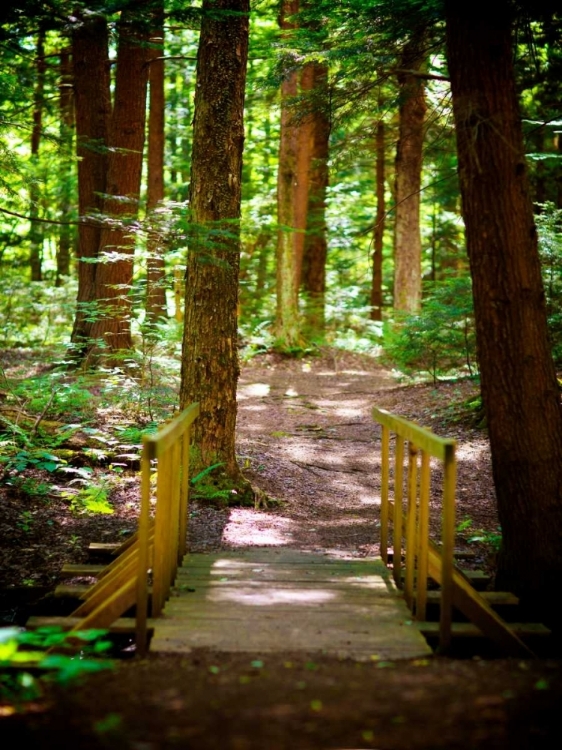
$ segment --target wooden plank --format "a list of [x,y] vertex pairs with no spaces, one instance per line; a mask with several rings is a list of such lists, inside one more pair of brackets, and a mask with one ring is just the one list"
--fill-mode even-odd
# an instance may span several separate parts
[[[486,601],[470,584],[460,571],[454,567],[452,573],[452,595],[453,603],[470,621],[476,625],[492,640],[509,655],[532,657],[533,653],[513,631],[494,611]],[[442,570],[441,556],[435,545],[429,544],[428,557],[429,575],[441,584]]]
[[112,588],[110,595],[103,598],[97,605],[96,597],[86,601],[72,614],[77,620],[70,632],[95,628],[104,628],[108,627],[125,612],[135,604],[136,596],[136,577],[125,579],[118,589]]
[[67,598],[83,599],[92,586],[85,585],[59,584],[54,591],[54,596],[57,598]]
[[106,566],[90,564],[72,564],[66,563],[60,572],[61,576],[66,577],[98,577],[104,570]]
[[121,546],[119,543],[107,543],[93,542],[88,545],[88,550],[93,553],[105,554],[112,555],[116,555]]
[[[510,628],[519,638],[540,637],[545,637],[551,635],[551,631],[543,625],[538,623],[510,623]],[[454,637],[471,638],[482,638],[487,637],[481,629],[472,623],[462,623],[456,622],[452,624],[452,634]],[[439,636],[439,623],[435,622],[416,622],[416,626],[423,635],[427,637],[435,637]]]
[[[491,606],[508,606],[512,607],[519,605],[519,599],[513,594],[509,592],[483,591],[478,594]],[[433,604],[440,604],[441,592],[437,590],[427,591],[427,602]]]
[[445,439],[437,436],[426,429],[418,426],[402,417],[394,415],[385,410],[374,407],[372,411],[373,419],[383,425],[385,425],[393,432],[399,435],[404,439],[413,442],[418,448],[422,449],[432,456],[439,459],[444,460],[447,448],[457,443],[454,439]]

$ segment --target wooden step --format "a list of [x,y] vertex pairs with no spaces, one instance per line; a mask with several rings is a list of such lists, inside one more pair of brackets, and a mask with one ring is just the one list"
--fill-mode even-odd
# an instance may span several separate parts
[[118,543],[109,543],[93,542],[89,544],[88,549],[91,553],[110,555],[115,555],[119,549],[122,545]]
[[[476,552],[472,550],[454,550],[454,560],[473,560],[478,556]],[[387,552],[388,561],[393,562],[394,552],[393,548],[389,548]],[[404,551],[402,551],[401,556],[403,559],[404,555]]]
[[[550,636],[551,632],[547,627],[539,623],[509,623],[509,627],[519,638],[538,637]],[[454,637],[465,638],[481,638],[485,636],[480,629],[471,623],[452,623],[452,633]],[[439,637],[439,622],[424,622],[414,622],[415,627],[426,637]]]
[[[46,627],[56,627],[65,630],[70,630],[80,622],[80,618],[53,616],[49,617],[43,616],[33,616],[28,619],[26,623],[26,628],[30,629],[34,629]],[[134,634],[136,627],[136,622],[135,618],[127,618],[123,617],[118,619],[107,629],[114,634]],[[155,620],[149,618],[147,621],[147,628],[150,635],[153,635]]]
[[[509,592],[481,591],[479,593],[481,597],[485,599],[490,606],[517,606],[519,603],[519,599],[513,594]],[[439,604],[441,599],[441,592],[438,590],[432,590],[427,592],[427,600],[428,604]]]
[[66,563],[63,567],[60,574],[64,577],[97,577],[102,573],[106,566],[105,565],[85,564],[70,564]]
[[54,589],[54,596],[58,598],[73,598],[80,599],[91,587],[91,585],[61,584]]
[[[459,567],[460,572],[466,577],[473,588],[480,592],[482,592],[491,582],[491,577],[486,573],[480,570],[460,569]],[[405,573],[404,566],[402,566],[401,577],[403,583],[405,579]],[[417,576],[417,571],[414,575],[415,580]]]

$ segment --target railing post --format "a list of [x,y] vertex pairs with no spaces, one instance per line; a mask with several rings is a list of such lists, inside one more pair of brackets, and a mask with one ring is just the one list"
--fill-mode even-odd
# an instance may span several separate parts
[[422,449],[421,454],[420,486],[417,551],[417,567],[416,616],[416,620],[426,620],[427,599],[428,555],[429,521],[430,470],[430,458],[427,452]]
[[456,464],[454,444],[445,446],[444,471],[443,506],[442,545],[441,615],[440,620],[440,650],[445,651],[449,648],[451,641],[453,568],[454,552]]
[[404,454],[404,439],[398,434],[395,435],[395,459],[394,482],[394,503],[393,526],[393,574],[395,582],[398,588],[402,588],[401,574],[402,566],[401,556],[402,544],[403,494]]
[[389,429],[386,425],[382,425],[381,450],[381,498],[380,521],[380,551],[381,557],[385,565],[388,565],[388,529],[389,507],[388,500],[389,478]]
[[148,586],[149,548],[150,502],[151,456],[150,444],[145,438],[141,459],[141,504],[138,533],[139,555],[137,579],[136,612],[136,644],[137,654],[141,656],[146,655],[148,638],[147,631]]
[[181,438],[181,473],[180,496],[180,525],[179,532],[178,565],[185,555],[187,547],[188,511],[189,477],[190,445],[191,429],[189,425]]
[[408,485],[406,520],[405,547],[405,571],[404,592],[406,601],[410,609],[413,610],[414,597],[413,599],[416,558],[416,545],[415,541],[416,537],[417,473],[417,457],[418,451],[414,443],[409,440],[408,445]]

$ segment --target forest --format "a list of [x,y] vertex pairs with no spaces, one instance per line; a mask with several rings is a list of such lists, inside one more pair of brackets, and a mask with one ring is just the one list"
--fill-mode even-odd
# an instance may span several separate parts
[[[383,388],[397,388],[391,411],[483,445],[486,467],[475,485],[461,473],[459,532],[470,530],[489,560],[497,589],[512,591],[557,634],[562,628],[556,597],[562,575],[562,420],[560,404],[562,345],[562,16],[556,0],[477,0],[466,4],[448,0],[202,0],[193,4],[174,0],[25,0],[2,7],[0,17],[0,497],[6,510],[1,523],[0,586],[50,590],[62,562],[84,559],[88,543],[132,532],[138,510],[138,467],[141,439],[194,401],[202,404],[192,447],[195,511],[205,540],[233,507],[279,512],[293,491],[277,474],[282,460],[258,441],[288,437],[273,404],[256,401],[256,435],[242,410],[253,378],[271,389],[280,372],[301,384],[331,362],[334,372],[365,369],[372,399],[387,409]],[[321,419],[289,428],[330,435]],[[270,408],[267,434],[258,432],[260,410]],[[486,514],[477,514],[489,494]]]

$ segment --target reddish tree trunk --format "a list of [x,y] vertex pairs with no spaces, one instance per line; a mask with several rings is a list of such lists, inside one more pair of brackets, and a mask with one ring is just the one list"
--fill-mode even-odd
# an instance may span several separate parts
[[149,322],[154,323],[160,318],[167,317],[165,264],[161,236],[158,230],[157,209],[164,196],[164,133],[165,93],[164,89],[165,77],[163,54],[164,50],[164,12],[163,5],[157,9],[155,29],[151,36],[150,63],[149,81],[150,85],[148,138],[147,201],[147,212],[151,222],[147,245],[148,254],[147,263],[147,290],[146,311]]
[[[60,183],[60,215],[63,220],[67,219],[71,210],[71,193],[70,182],[72,171],[70,159],[71,155],[74,120],[74,108],[70,51],[67,47],[60,52],[59,104],[60,122],[60,136],[62,148]],[[63,225],[60,229],[56,260],[57,265],[56,280],[56,286],[60,286],[63,278],[69,275],[70,269],[71,250],[74,234],[72,228],[68,225]]]
[[[420,224],[420,195],[425,113],[426,109],[423,79],[403,71],[397,75],[400,88],[399,133],[396,158],[395,223],[395,242],[394,307],[397,311],[416,312],[421,306],[421,247]],[[424,40],[425,34],[416,31],[402,53],[401,70],[420,70],[425,62]]]
[[87,219],[100,213],[103,207],[103,197],[106,187],[106,169],[108,134],[111,109],[107,24],[104,18],[94,16],[80,21],[72,30],[72,53],[76,130],[76,146],[78,161],[78,195],[80,222],[78,232],[78,282],[77,307],[71,341],[82,353],[90,336],[91,322],[95,300],[95,281],[101,230],[101,223]]
[[95,284],[95,298],[98,305],[98,313],[91,330],[90,353],[96,355],[102,351],[117,352],[132,349],[131,327],[133,266],[135,236],[126,225],[138,215],[143,153],[147,86],[148,76],[149,34],[140,6],[132,10],[124,10],[120,18],[114,105],[110,127],[107,166],[106,195],[102,212],[113,220],[102,228]]
[[370,303],[371,307],[370,318],[375,321],[381,321],[383,301],[382,293],[383,245],[385,226],[385,129],[383,120],[379,120],[376,127],[376,140],[375,144],[376,158],[376,200],[377,204],[375,222],[373,233],[373,264],[371,294]]
[[561,621],[556,595],[562,578],[562,431],[559,392],[548,339],[545,303],[514,76],[509,1],[499,0],[490,14],[489,3],[477,0],[467,4],[446,0],[447,48],[457,135],[460,180],[468,252],[473,283],[478,352],[484,404],[487,416],[496,493],[503,540],[498,560],[497,586],[511,590],[537,612]]

